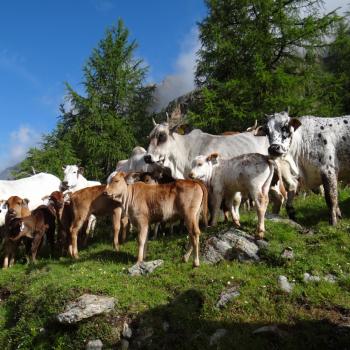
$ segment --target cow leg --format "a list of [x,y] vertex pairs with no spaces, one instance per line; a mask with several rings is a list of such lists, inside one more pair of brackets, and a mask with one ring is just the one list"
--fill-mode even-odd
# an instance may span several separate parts
[[262,239],[264,238],[265,227],[264,223],[266,210],[267,210],[268,202],[268,195],[264,195],[261,191],[257,193],[251,193],[252,196],[255,202],[258,219],[258,223],[256,231],[256,234],[257,238]]
[[242,200],[242,194],[239,192],[235,192],[233,198],[233,208],[238,218],[238,221],[240,218],[239,210]]
[[153,237],[151,238],[155,239],[157,238],[158,232],[160,226],[160,222],[154,224]]
[[139,226],[140,228],[138,238],[138,246],[139,244],[138,251],[138,257],[137,262],[138,264],[142,262],[144,258],[145,247],[147,239],[148,229],[148,222],[144,222],[140,225]]
[[286,209],[288,216],[290,219],[295,221],[296,219],[295,213],[295,209],[293,205],[293,201],[296,194],[296,191],[294,190],[289,190],[287,195],[286,208]]
[[272,186],[271,187],[269,193],[270,200],[272,203],[272,212],[275,214],[279,214],[281,207],[283,203],[283,197],[279,190],[279,184],[277,183],[276,185]]
[[120,228],[121,224],[125,224],[124,226],[126,226],[126,223],[128,221],[128,217],[126,216],[122,217],[122,209],[118,207],[119,208],[114,209],[112,217],[113,228],[113,232],[114,238],[113,237],[114,247],[117,252],[120,250],[119,241],[119,236]]
[[329,222],[332,226],[337,224],[337,216],[340,212],[338,205],[337,181],[337,177],[334,170],[332,171],[328,170],[327,173],[322,171],[321,176],[324,188],[325,195],[325,199],[329,210]]
[[40,245],[42,241],[43,235],[43,234],[39,232],[35,232],[34,234],[34,238],[31,245],[31,254],[32,262],[35,263],[36,261],[36,256]]
[[191,236],[194,248],[194,257],[193,266],[195,267],[199,267],[200,264],[199,259],[199,248],[200,244],[199,239],[200,235],[199,222],[197,221],[196,220],[193,224],[193,231]]
[[217,218],[221,203],[222,203],[222,196],[220,193],[216,192],[213,191],[212,195],[212,199],[211,214],[210,222],[209,226],[215,226],[217,223]]
[[10,239],[5,238],[4,249],[4,253],[3,268],[5,269],[9,267],[10,260],[14,250],[12,246],[15,244],[9,240]]
[[77,218],[76,218],[71,226],[70,231],[70,239],[69,252],[72,258],[78,259],[79,258],[78,253],[78,235],[79,231],[85,222],[87,218],[86,216],[81,216]]

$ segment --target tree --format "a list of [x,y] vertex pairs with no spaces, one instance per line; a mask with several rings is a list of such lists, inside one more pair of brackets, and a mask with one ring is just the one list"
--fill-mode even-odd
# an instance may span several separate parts
[[322,1],[316,0],[207,0],[208,15],[199,25],[201,45],[196,74],[196,83],[202,89],[203,103],[191,115],[192,121],[202,127],[218,131],[236,129],[240,130],[252,123],[253,119],[261,117],[266,113],[285,109],[288,105],[294,113],[310,112],[319,107],[320,102],[317,98],[320,91],[320,80],[324,78],[320,71],[320,56],[326,44],[325,36],[331,34],[334,23],[339,19],[335,13],[321,14]]
[[[38,169],[46,168],[52,172],[57,172],[58,164],[62,165],[74,161],[85,167],[87,176],[94,179],[105,180],[107,175],[115,169],[117,161],[128,157],[133,147],[139,144],[143,144],[147,133],[152,127],[151,119],[147,113],[147,109],[151,102],[154,86],[145,86],[147,69],[142,60],[135,58],[136,43],[128,39],[129,33],[120,19],[118,25],[107,30],[105,36],[93,51],[83,68],[83,80],[84,94],[79,94],[70,84],[66,83],[68,108],[65,104],[61,106],[61,115],[58,126],[52,134],[48,136],[41,150],[31,150],[26,160],[22,163],[21,170],[27,168],[30,162],[43,163]],[[67,156],[60,154],[54,164],[46,159],[58,153],[64,152]]]

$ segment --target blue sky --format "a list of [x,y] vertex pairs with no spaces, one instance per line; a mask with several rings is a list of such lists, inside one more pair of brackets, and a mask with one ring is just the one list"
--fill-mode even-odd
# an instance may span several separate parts
[[[81,91],[80,83],[82,79],[81,68],[95,46],[103,36],[106,28],[117,23],[118,18],[122,18],[130,32],[130,36],[139,43],[137,55],[145,60],[150,67],[149,81],[162,83],[159,96],[161,105],[193,88],[193,74],[195,62],[195,53],[199,47],[196,25],[207,13],[203,0],[24,0],[1,0],[0,6],[0,171],[24,158],[27,148],[38,143],[42,134],[53,129],[57,121],[59,104],[63,101],[65,80]],[[338,6],[345,6],[350,0],[326,0],[326,9],[332,9]]]
[[64,82],[67,81],[77,89],[81,89],[80,83],[82,79],[81,68],[93,49],[104,34],[107,27],[117,23],[118,18],[122,18],[130,32],[130,37],[139,43],[137,55],[145,60],[150,67],[149,81],[160,82],[164,80],[171,83],[175,80],[175,87],[170,88],[169,94],[184,93],[193,86],[192,75],[195,53],[198,47],[196,24],[207,12],[202,0],[178,0],[174,1],[158,0],[57,0],[53,1],[37,0],[26,1],[22,0],[2,0],[0,4],[0,118],[1,122],[0,135],[0,170],[22,159],[28,147],[38,142],[41,134],[50,131],[56,124],[58,113],[58,107],[64,96]]

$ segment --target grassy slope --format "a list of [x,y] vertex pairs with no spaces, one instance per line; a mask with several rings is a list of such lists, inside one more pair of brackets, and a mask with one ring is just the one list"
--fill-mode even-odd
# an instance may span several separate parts
[[[135,262],[136,243],[134,238],[125,244],[119,254],[114,253],[109,239],[105,241],[96,238],[89,247],[81,252],[79,261],[73,261],[68,258],[57,260],[41,259],[36,266],[19,263],[9,270],[0,272],[0,341],[0,349],[70,349],[84,348],[86,341],[97,337],[103,340],[107,349],[118,342],[123,317],[133,318],[135,325],[141,324],[151,326],[155,333],[143,343],[143,347],[153,349],[209,349],[209,337],[219,328],[225,328],[230,331],[214,348],[226,349],[297,348],[346,348],[350,343],[350,329],[336,326],[350,317],[350,189],[341,192],[341,207],[346,218],[336,228],[328,227],[325,201],[316,195],[297,200],[297,211],[300,224],[313,227],[314,235],[303,235],[287,225],[268,222],[266,237],[270,244],[262,262],[257,264],[225,262],[212,266],[202,264],[199,269],[192,269],[191,264],[179,262],[187,241],[185,236],[164,237],[149,243],[149,260],[161,258],[165,260],[164,265],[148,277],[129,277],[124,270]],[[117,297],[118,303],[115,313],[81,322],[77,327],[62,327],[55,322],[53,316],[63,309],[65,302],[87,291]],[[215,304],[222,290],[231,285],[239,285],[241,294],[223,310],[216,309]],[[322,276],[330,272],[340,277],[335,285],[325,282],[305,284],[302,279],[304,271]],[[286,333],[281,337],[273,335],[252,335],[252,331],[260,326],[277,323]],[[276,281],[279,274],[285,274],[289,280],[295,280],[296,286],[291,294],[285,295],[278,290]],[[295,253],[295,261],[289,264],[283,264],[278,257],[285,246],[291,246]],[[243,213],[242,218],[243,230],[253,233],[256,213]],[[165,319],[171,326],[166,333],[161,327]],[[215,228],[207,231],[204,236],[219,230]]]

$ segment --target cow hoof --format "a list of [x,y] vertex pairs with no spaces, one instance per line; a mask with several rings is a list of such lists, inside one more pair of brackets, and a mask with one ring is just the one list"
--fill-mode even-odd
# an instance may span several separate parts
[[195,260],[193,263],[193,268],[198,268],[200,265],[199,261],[196,262]]
[[185,255],[182,257],[182,261],[187,263],[189,259],[189,256]]
[[257,240],[261,240],[264,239],[264,232],[262,231],[258,232],[257,232],[255,236]]

